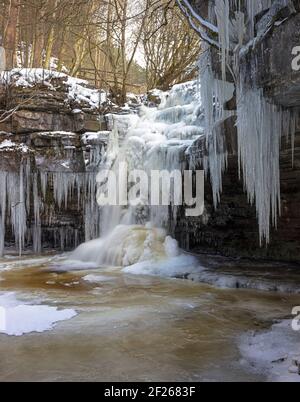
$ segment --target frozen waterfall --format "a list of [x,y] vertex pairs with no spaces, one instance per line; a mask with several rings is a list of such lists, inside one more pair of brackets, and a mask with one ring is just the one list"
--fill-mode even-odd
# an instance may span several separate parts
[[[129,170],[137,169],[145,172],[149,175],[152,170],[184,171],[190,146],[200,137],[204,135],[203,120],[204,118],[201,105],[200,94],[197,82],[189,82],[184,84],[176,85],[168,92],[155,91],[161,102],[158,107],[151,107],[141,106],[140,115],[122,116],[111,116],[113,129],[105,158],[100,168],[113,170],[118,178],[120,188],[126,186],[127,176],[119,171],[120,164],[126,162]],[[103,236],[99,239],[83,244],[71,255],[71,259],[94,262],[100,265],[107,265],[128,266],[144,262],[175,257],[180,253],[176,241],[167,235],[167,231],[170,213],[176,215],[176,206],[149,205],[141,201],[138,205],[111,206],[107,205],[101,208],[100,213],[101,229]],[[124,136],[124,129],[127,125],[127,132]]]

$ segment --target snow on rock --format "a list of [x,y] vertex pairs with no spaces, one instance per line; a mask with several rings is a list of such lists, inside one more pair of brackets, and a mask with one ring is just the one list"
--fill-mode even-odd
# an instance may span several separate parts
[[21,69],[14,69],[8,72],[0,72],[0,84],[13,84],[18,87],[31,88],[37,85],[42,85],[47,86],[49,90],[56,91],[57,80],[61,80],[65,84],[68,89],[68,100],[76,102],[80,104],[83,103],[88,105],[92,109],[96,109],[108,100],[105,91],[89,88],[88,81],[68,76],[67,74],[59,72],[41,69],[42,68],[30,69],[23,68]]
[[65,131],[53,131],[49,132],[42,132],[37,134],[41,137],[54,137],[52,138],[59,137],[65,137],[76,138],[77,136],[76,134],[71,132]]
[[22,152],[23,153],[27,153],[29,152],[29,148],[24,144],[17,144],[13,142],[10,140],[5,140],[1,143],[0,144],[0,150],[17,150]]
[[82,135],[81,139],[82,139],[83,144],[85,144],[86,145],[91,143],[106,142],[108,141],[108,138],[111,132],[109,131],[101,131],[97,132],[88,132]]
[[17,145],[10,140],[5,140],[0,144],[0,148],[7,148],[16,146]]

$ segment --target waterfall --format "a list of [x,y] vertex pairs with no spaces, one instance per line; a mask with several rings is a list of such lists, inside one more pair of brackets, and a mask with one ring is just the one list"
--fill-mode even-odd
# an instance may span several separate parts
[[[199,91],[198,82],[190,82],[174,86],[169,92],[156,91],[161,103],[158,107],[141,106],[139,115],[110,116],[111,123],[113,128],[105,157],[99,171],[113,171],[118,179],[118,197],[121,189],[126,188],[127,196],[127,180],[131,170],[136,169],[147,173],[148,177],[152,171],[183,171],[184,169],[189,148],[199,137],[204,135],[203,116]],[[99,265],[107,265],[128,266],[139,263],[175,257],[179,254],[177,242],[167,235],[170,213],[176,214],[176,205],[165,205],[148,205],[147,200],[127,204],[127,199],[116,206],[107,205],[100,208],[101,238],[81,245],[70,257],[72,259],[91,262],[95,262]],[[125,162],[128,167],[128,173],[119,169]],[[108,181],[108,176],[100,179],[102,184]]]
[[[0,170],[0,183],[2,192],[0,199],[0,255],[4,254],[5,238],[14,241],[19,254],[30,247],[35,253],[41,253],[44,242],[45,232],[43,225],[53,231],[49,235],[51,244],[63,250],[67,247],[78,246],[78,228],[63,223],[57,220],[72,208],[82,218],[86,242],[98,238],[101,234],[101,242],[104,238],[113,239],[119,237],[112,234],[116,229],[125,234],[124,225],[129,230],[128,237],[136,240],[138,232],[140,240],[136,244],[143,243],[145,251],[151,243],[158,251],[155,255],[166,255],[164,244],[170,243],[167,234],[170,213],[176,216],[177,208],[172,197],[171,205],[155,206],[150,207],[144,203],[115,206],[99,207],[96,196],[99,185],[96,174],[108,168],[116,172],[122,189],[128,178],[124,173],[118,174],[120,163],[127,163],[129,174],[132,169],[141,169],[149,175],[151,171],[162,171],[184,170],[189,147],[204,133],[201,101],[197,82],[190,82],[174,86],[169,92],[155,91],[160,99],[160,105],[155,107],[141,105],[139,114],[107,115],[109,132],[85,133],[79,141],[75,134],[64,132],[38,133],[33,135],[27,144],[17,144],[5,139],[0,145],[0,151],[4,161]],[[48,158],[43,149],[41,154],[30,146],[43,147],[44,141],[51,144],[55,158]],[[112,258],[113,263],[133,260],[127,256]],[[11,155],[14,159],[12,172],[6,162]],[[149,253],[139,252],[138,260],[144,256]],[[126,248],[120,236],[120,247]],[[106,255],[103,261],[109,260]],[[156,243],[162,243],[159,248]]]

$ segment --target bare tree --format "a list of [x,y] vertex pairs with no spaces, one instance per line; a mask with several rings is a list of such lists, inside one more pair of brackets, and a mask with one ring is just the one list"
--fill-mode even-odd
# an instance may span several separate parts
[[148,89],[156,87],[163,89],[168,89],[171,85],[193,78],[196,70],[196,60],[198,59],[200,50],[200,38],[190,27],[188,23],[176,5],[176,1],[167,1],[164,6],[154,10],[149,14],[143,29],[143,45],[146,64],[147,80]]
[[[7,68],[20,67],[32,68],[41,67],[66,72],[73,76],[88,79],[96,85],[111,92],[116,102],[121,104],[125,102],[127,90],[140,91],[156,86],[166,89],[174,83],[193,77],[195,59],[199,51],[200,38],[190,27],[188,22],[176,4],[176,0],[0,0],[2,11],[0,18],[0,34],[3,38],[7,57]],[[185,1],[181,5],[186,13],[191,12]],[[142,59],[142,50],[145,60],[140,66],[137,61]]]
[[6,67],[9,69],[13,68],[15,61],[16,54],[17,34],[17,27],[19,18],[20,6],[20,0],[10,0],[8,7],[8,16],[7,23],[4,29],[4,47],[6,51]]

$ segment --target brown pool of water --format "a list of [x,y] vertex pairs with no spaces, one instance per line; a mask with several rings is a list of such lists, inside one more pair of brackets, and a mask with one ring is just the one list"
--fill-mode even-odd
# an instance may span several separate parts
[[[266,380],[265,376],[254,372],[243,362],[238,347],[239,337],[247,331],[268,328],[274,320],[290,316],[292,308],[300,303],[297,296],[246,290],[217,289],[210,286],[179,279],[165,279],[154,277],[131,276],[123,274],[120,269],[108,267],[96,270],[58,271],[46,260],[25,260],[18,263],[11,261],[7,271],[0,271],[0,292],[14,292],[18,299],[34,304],[39,303],[64,309],[73,308],[78,314],[75,318],[57,324],[53,330],[42,333],[33,333],[17,337],[0,334],[0,381],[205,381],[247,381]],[[102,276],[90,283],[84,279],[87,275]]]

